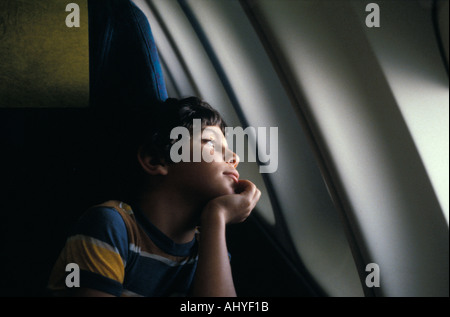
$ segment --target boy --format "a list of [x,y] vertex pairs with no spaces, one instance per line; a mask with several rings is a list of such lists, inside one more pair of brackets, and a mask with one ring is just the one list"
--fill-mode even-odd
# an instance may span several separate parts
[[[240,162],[238,156],[229,150],[224,136],[225,124],[219,114],[205,102],[193,97],[180,100],[170,99],[158,104],[157,110],[143,108],[135,111],[128,134],[134,145],[125,153],[131,153],[136,165],[131,164],[125,159],[125,164],[133,168],[125,173],[135,185],[126,196],[132,204],[119,201],[110,201],[90,209],[80,220],[57,261],[50,278],[49,288],[63,295],[90,296],[236,296],[234,288],[225,237],[226,224],[241,222],[247,218],[259,199],[261,194],[254,184],[246,180],[240,180],[236,168]],[[190,132],[190,162],[172,163],[169,150],[176,140],[170,139],[170,131],[176,127],[186,127]],[[79,287],[66,288],[66,266],[73,262],[80,268]],[[199,163],[191,159],[196,147],[211,157],[207,163],[203,156]],[[201,119],[201,137],[192,136],[194,119]],[[196,238],[196,228],[199,223],[202,231]],[[148,122],[150,118],[155,118],[154,122]]]

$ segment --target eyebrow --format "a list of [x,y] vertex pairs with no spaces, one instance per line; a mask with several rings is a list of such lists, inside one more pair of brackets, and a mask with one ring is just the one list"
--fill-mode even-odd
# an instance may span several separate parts
[[218,138],[223,137],[220,135],[214,130],[210,128],[205,128],[204,130],[203,128],[202,134],[202,136],[205,131],[207,132],[205,133],[210,133],[214,134],[214,136]]

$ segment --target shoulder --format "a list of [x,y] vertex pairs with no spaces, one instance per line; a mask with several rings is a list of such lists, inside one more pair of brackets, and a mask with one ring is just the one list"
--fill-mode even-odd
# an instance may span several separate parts
[[83,215],[79,219],[77,226],[81,226],[87,229],[100,226],[117,227],[121,228],[124,224],[122,217],[117,209],[116,209],[111,206],[102,204],[91,207],[85,211]]
[[74,228],[72,234],[80,234],[92,237],[98,238],[104,241],[119,240],[124,240],[128,238],[128,235],[132,221],[131,217],[132,213],[131,208],[127,205],[118,201],[109,201],[104,203],[90,207],[79,219]]

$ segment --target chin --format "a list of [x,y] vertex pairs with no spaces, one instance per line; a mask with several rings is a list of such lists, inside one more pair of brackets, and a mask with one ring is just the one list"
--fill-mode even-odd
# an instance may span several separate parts
[[204,187],[205,193],[207,197],[209,197],[210,200],[221,196],[235,194],[236,183],[227,180],[225,181],[221,180],[217,180],[217,181],[210,182],[207,186],[208,187]]
[[221,196],[235,194],[234,184],[230,186],[231,185],[226,185],[216,191],[214,195],[214,198],[220,197]]
[[229,195],[237,193],[235,191],[235,185],[234,183],[231,185],[227,186],[226,190],[225,188],[226,193],[223,195]]

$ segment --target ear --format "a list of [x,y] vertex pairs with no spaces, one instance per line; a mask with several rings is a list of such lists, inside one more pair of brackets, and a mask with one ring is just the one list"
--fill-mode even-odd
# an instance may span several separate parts
[[144,155],[141,147],[138,151],[137,157],[140,164],[143,169],[150,175],[167,175],[168,173],[168,167],[164,163],[158,164],[154,164],[152,161],[153,158],[149,155]]

